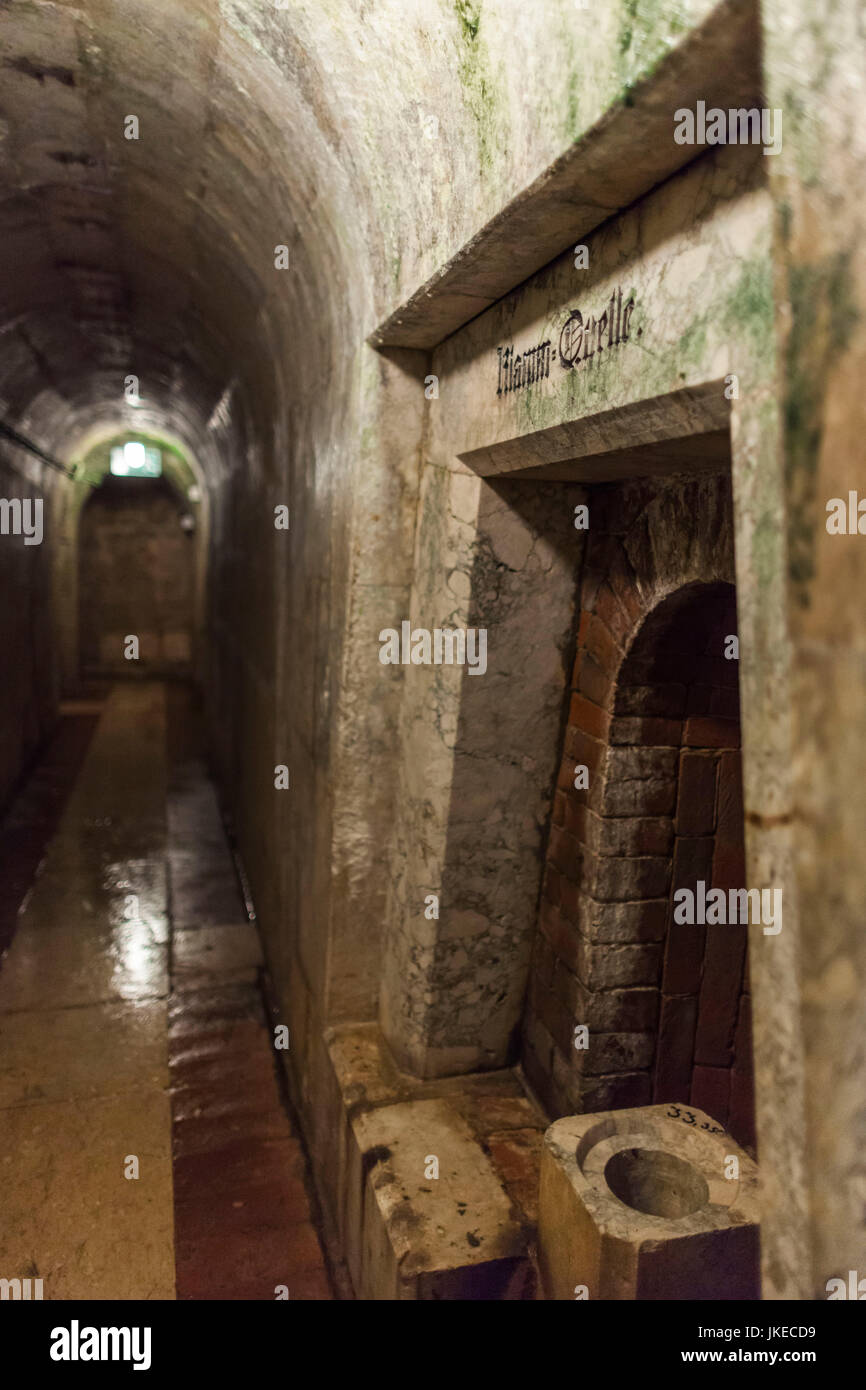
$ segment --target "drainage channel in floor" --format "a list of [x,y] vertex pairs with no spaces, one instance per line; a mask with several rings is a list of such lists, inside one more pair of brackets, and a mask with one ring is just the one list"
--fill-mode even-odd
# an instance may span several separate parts
[[191,695],[184,688],[168,688],[168,733],[167,855],[169,867],[171,934],[171,991],[168,1014],[169,1065],[171,1080],[177,1297],[181,1299],[328,1299],[332,1294],[319,1239],[313,1222],[304,1151],[277,1084],[273,1046],[260,987],[262,965],[258,935],[243,902],[212,785],[208,779]]
[[200,727],[191,691],[154,681],[131,681],[113,685],[103,704],[71,709],[6,816],[0,838],[0,861],[9,868],[0,888],[0,916],[11,939],[0,969],[0,1171],[4,1189],[4,1219],[0,1233],[0,1276],[41,1279],[44,1299],[326,1299],[333,1296],[320,1241],[303,1145],[282,1095],[263,998],[258,934],[246,911],[200,747]]

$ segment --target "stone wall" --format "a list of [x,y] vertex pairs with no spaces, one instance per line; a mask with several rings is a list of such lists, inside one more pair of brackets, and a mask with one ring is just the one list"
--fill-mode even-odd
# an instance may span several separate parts
[[[764,1173],[762,1227],[766,1296],[826,1297],[828,1279],[866,1268],[866,1119],[863,1076],[866,1063],[866,933],[863,929],[863,840],[866,823],[865,642],[862,595],[866,584],[866,540],[861,534],[833,535],[827,530],[827,501],[863,488],[863,442],[866,432],[866,259],[866,148],[862,134],[863,8],[856,0],[786,0],[785,5],[762,5],[767,100],[786,111],[786,136],[781,156],[768,162],[775,213],[776,319],[780,363],[781,458],[785,470],[786,604],[793,648],[791,710],[793,762],[790,793],[782,803],[762,807],[753,832],[765,853],[786,834],[791,836],[802,909],[802,937],[789,943],[794,959],[776,978],[772,996],[755,1015],[755,1044],[775,1060],[774,1072],[757,1103],[761,1145],[788,1156],[785,1164]],[[805,1223],[792,1219],[792,1208],[804,1213]]]

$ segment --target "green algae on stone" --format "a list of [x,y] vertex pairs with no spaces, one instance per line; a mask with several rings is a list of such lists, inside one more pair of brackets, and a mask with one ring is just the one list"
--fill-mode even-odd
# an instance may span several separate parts
[[493,96],[496,85],[489,70],[489,57],[481,33],[481,6],[471,0],[455,0],[454,6],[460,28],[462,51],[458,64],[458,71],[466,101],[476,126],[480,169],[482,174],[492,170],[494,163],[494,155],[500,144],[502,134],[496,130]]
[[695,319],[681,335],[676,348],[676,358],[683,366],[702,363],[705,358],[707,346],[707,316],[703,315]]
[[742,339],[743,335],[750,339],[752,347],[759,353],[770,348],[773,340],[774,324],[774,303],[771,264],[767,258],[760,256],[744,262],[736,284],[727,301],[723,324],[726,330],[734,332]]
[[455,10],[463,32],[464,39],[473,43],[478,34],[481,16],[480,3],[472,3],[472,0],[455,0]]
[[808,585],[814,575],[815,511],[817,474],[824,423],[824,406],[830,370],[836,357],[844,350],[860,313],[856,300],[850,266],[850,252],[836,253],[821,264],[791,266],[788,285],[792,317],[786,348],[787,388],[784,402],[786,477],[789,496],[789,571],[797,601],[803,608],[809,605]]
[[688,4],[680,0],[673,4],[668,0],[625,0],[622,7],[623,15],[617,40],[617,53],[624,82],[622,98],[629,105],[629,93],[636,79],[647,76],[672,47],[689,26]]

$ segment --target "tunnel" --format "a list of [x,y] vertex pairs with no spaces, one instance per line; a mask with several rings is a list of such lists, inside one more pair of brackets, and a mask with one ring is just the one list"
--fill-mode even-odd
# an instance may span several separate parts
[[[342,31],[270,4],[230,7],[118,4],[111,7],[13,4],[0,15],[3,161],[2,379],[3,466],[8,498],[39,497],[48,526],[41,546],[4,546],[4,641],[15,654],[3,695],[0,792],[43,885],[66,874],[70,860],[43,856],[65,829],[60,809],[100,757],[98,806],[82,807],[68,852],[80,872],[67,907],[46,910],[72,937],[67,984],[40,982],[40,1009],[70,1008],[100,1032],[107,1000],[168,997],[166,922],[187,923],[203,934],[186,938],[217,992],[196,1026],[215,1054],[237,1036],[233,1088],[265,1087],[260,1115],[229,1121],[209,1151],[237,1164],[259,1195],[226,1207],[239,1244],[214,1271],[209,1242],[227,1239],[193,1170],[209,1161],[207,1143],[179,1137],[199,1079],[175,1072],[174,1103],[175,1184],[174,1249],[171,1234],[171,1117],[162,1115],[125,1147],[154,1149],[164,1208],[153,1234],[153,1250],[131,1282],[96,1252],[86,1274],[54,1279],[54,1296],[132,1296],[240,1297],[286,1285],[295,1297],[330,1297],[331,1288],[306,1191],[299,1127],[283,1112],[260,994],[255,936],[203,755],[216,759],[252,876],[268,876],[274,913],[288,912],[286,846],[303,878],[325,823],[301,807],[313,792],[312,769],[326,747],[313,706],[336,680],[340,593],[327,539],[347,524],[349,485],[339,440],[340,417],[357,389],[347,343],[360,338],[370,241],[351,197],[353,152],[333,66],[358,45],[359,26],[348,13]],[[259,804],[274,788],[274,764],[291,764],[297,805],[282,812]],[[119,1090],[132,1099],[154,1062],[147,1042]],[[122,464],[129,446],[156,457],[159,477],[144,477]],[[93,952],[117,951],[118,973],[103,976],[84,943],[89,924]],[[24,811],[15,796],[36,777],[47,785]],[[64,1264],[58,1248],[32,1260],[52,1285],[45,1261]],[[87,1079],[78,1094],[101,1095],[106,1075]],[[165,1037],[197,1031],[181,1018],[164,1026]],[[27,869],[20,864],[9,891],[22,898]],[[178,936],[171,951],[178,981],[184,973]],[[294,519],[290,529],[276,529],[277,508]],[[295,1264],[275,1252],[280,1231]],[[68,1213],[67,1241],[81,1216]],[[26,991],[8,1006],[29,1008]],[[15,957],[5,980],[14,992]]]
[[[840,0],[820,37],[812,0],[663,0],[369,0],[7,0],[0,8],[0,956],[1,1299],[157,1301],[537,1301],[588,1288],[615,1302],[689,1299],[691,1256],[667,1234],[694,1236],[704,1289],[719,1270],[751,1300],[817,1299],[866,1263],[861,1216],[862,872],[863,771],[857,478],[865,311],[858,153],[842,135],[858,117],[863,28],[855,0]],[[753,913],[728,923],[679,921],[674,895],[721,889]],[[658,1228],[658,1257],[623,1275],[607,1236],[629,1243],[634,1212]],[[600,1154],[613,1176],[597,1256],[580,1205]],[[736,1177],[715,1175],[716,1151],[735,1158]],[[848,497],[851,527],[824,525]]]

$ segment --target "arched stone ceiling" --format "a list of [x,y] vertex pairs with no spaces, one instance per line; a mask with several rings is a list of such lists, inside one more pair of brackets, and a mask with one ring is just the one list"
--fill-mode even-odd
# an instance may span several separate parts
[[[679,31],[711,9],[710,0],[685,0],[681,23],[627,29],[629,5],[616,2],[583,28],[584,77],[575,81],[574,50],[581,31],[572,0],[535,7],[510,1],[344,0],[99,0],[7,0],[0,12],[0,395],[3,418],[29,428],[44,446],[63,452],[72,436],[104,420],[135,426],[122,395],[125,375],[137,375],[149,425],[171,429],[198,448],[217,407],[238,416],[267,453],[287,432],[321,438],[334,379],[353,371],[353,347],[590,123],[618,91],[675,42]],[[276,244],[289,246],[289,270],[274,267]],[[139,139],[123,135],[128,115],[139,118]],[[540,98],[527,104],[521,76]]]

